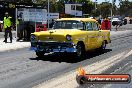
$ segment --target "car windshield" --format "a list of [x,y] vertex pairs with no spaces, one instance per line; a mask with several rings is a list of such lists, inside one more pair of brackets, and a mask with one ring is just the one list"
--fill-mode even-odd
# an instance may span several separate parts
[[63,21],[56,21],[52,29],[81,29],[81,31],[84,27],[83,22],[75,21],[70,21],[72,20],[69,21],[65,20]]
[[114,18],[111,20],[118,21],[119,21],[119,18]]
[[118,18],[113,18],[113,20],[118,20]]

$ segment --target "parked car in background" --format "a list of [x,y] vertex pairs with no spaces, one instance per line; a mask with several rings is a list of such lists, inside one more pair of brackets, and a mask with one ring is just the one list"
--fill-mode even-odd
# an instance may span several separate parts
[[118,18],[112,18],[112,24],[113,26],[118,25],[122,26],[123,24],[123,20]]

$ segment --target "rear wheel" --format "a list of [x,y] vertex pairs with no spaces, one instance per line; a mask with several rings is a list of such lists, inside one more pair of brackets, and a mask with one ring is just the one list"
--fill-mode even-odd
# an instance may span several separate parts
[[41,51],[37,52],[36,51],[36,55],[39,57],[43,57],[45,53]]
[[103,41],[101,47],[100,46],[99,50],[102,51],[106,49],[106,41]]

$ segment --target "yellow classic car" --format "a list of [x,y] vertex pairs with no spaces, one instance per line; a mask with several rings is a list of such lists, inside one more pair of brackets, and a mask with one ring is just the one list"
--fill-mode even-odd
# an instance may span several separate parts
[[54,24],[53,28],[47,31],[35,32],[31,34],[31,47],[30,49],[35,51],[37,56],[40,57],[42,57],[45,53],[54,52],[58,52],[58,53],[62,52],[75,53],[78,58],[81,58],[85,56],[85,52],[91,50],[99,48],[97,49],[99,50],[103,50],[106,48],[106,44],[110,43],[110,31],[108,30],[101,30],[100,27],[99,23],[94,19],[88,18],[60,18],[62,19],[57,19]]

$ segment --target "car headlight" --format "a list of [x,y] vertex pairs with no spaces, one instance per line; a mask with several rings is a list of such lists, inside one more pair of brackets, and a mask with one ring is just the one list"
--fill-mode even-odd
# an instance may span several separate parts
[[70,35],[66,35],[66,39],[69,41],[73,40],[72,39],[72,36]]
[[37,38],[36,37],[35,35],[31,35],[31,41],[33,41]]

